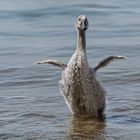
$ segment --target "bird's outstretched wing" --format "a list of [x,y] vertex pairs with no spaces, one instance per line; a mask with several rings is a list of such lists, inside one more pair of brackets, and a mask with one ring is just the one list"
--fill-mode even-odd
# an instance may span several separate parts
[[47,59],[45,60],[36,62],[35,64],[45,64],[46,63],[51,64],[55,66],[57,66],[63,69],[64,69],[68,66],[67,65],[60,61],[51,59]]
[[122,56],[110,56],[106,58],[99,62],[95,68],[94,69],[95,72],[99,69],[106,66],[112,62],[112,61],[117,60],[123,60],[128,59],[126,57]]

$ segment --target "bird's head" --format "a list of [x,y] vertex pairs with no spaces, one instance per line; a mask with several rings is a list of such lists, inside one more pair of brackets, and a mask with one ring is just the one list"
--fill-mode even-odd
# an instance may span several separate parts
[[77,29],[83,30],[87,30],[88,26],[88,21],[86,16],[84,15],[80,15],[77,20],[77,21],[76,25]]

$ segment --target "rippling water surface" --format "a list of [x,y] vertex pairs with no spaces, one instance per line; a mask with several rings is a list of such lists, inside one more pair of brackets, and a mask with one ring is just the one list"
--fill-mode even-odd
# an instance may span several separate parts
[[[140,7],[140,1],[122,0],[110,0],[106,1],[102,0],[96,1],[86,0],[88,1],[81,0],[73,1],[55,0],[51,1],[43,0],[1,0],[0,3],[0,140],[21,140],[25,139],[30,140],[65,139],[110,140],[140,140]],[[123,61],[115,62],[106,68],[98,72],[98,77],[102,82],[107,91],[107,101],[106,118],[105,122],[100,122],[81,118],[77,119],[72,117],[65,104],[63,98],[60,94],[58,85],[57,83],[61,76],[61,70],[49,65],[34,65],[35,61],[47,58],[52,58],[62,60],[67,63],[73,52],[76,46],[76,33],[74,25],[77,17],[82,14],[88,15],[90,26],[87,32],[87,50],[89,62],[91,66],[95,66],[99,60],[109,55],[123,55],[128,57],[127,61]]]

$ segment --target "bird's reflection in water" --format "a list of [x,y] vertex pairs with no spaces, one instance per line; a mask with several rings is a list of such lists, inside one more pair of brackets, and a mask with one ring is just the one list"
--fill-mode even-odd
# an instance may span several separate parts
[[70,120],[70,125],[68,135],[67,139],[68,138],[70,140],[86,140],[84,139],[89,140],[107,140],[107,138],[105,136],[105,120],[94,120],[90,118],[82,117],[75,118],[75,117]]

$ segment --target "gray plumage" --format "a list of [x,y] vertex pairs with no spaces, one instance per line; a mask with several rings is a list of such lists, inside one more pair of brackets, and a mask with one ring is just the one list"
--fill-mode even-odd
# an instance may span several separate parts
[[86,53],[86,31],[88,27],[88,21],[86,16],[82,15],[78,17],[76,25],[77,31],[77,46],[75,51],[68,63],[67,65],[62,62],[54,60],[49,59],[44,61],[38,62],[36,63],[39,64],[43,64],[47,63],[52,64],[56,66],[60,67],[65,71],[63,71],[61,80],[59,81],[62,93],[64,97],[66,103],[73,115],[77,116],[82,115],[90,117],[95,117],[99,118],[104,116],[105,104],[105,99],[106,93],[104,89],[96,78],[96,71],[102,67],[106,66],[108,64],[114,60],[119,59],[125,59],[125,57],[121,56],[110,56],[100,62],[95,68],[91,68],[88,63]]

